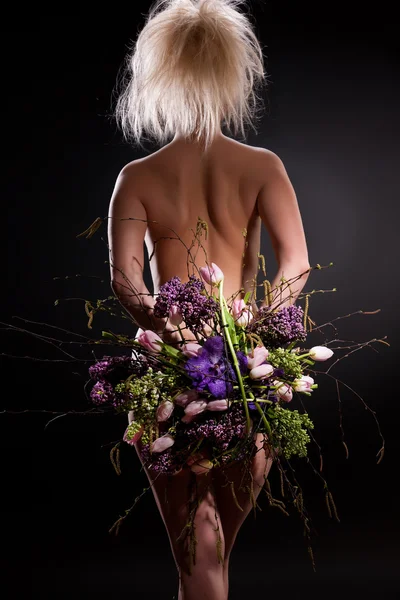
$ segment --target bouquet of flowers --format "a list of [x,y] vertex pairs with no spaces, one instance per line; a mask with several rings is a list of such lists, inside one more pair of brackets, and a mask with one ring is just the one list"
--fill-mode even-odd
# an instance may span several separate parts
[[[248,301],[251,293],[228,304],[223,294],[224,275],[216,264],[200,268],[200,277],[191,275],[187,284],[175,277],[161,286],[154,309],[154,316],[167,318],[182,336],[182,346],[178,348],[166,343],[152,330],[146,330],[133,342],[134,350],[132,356],[105,357],[89,368],[90,376],[95,382],[90,395],[95,405],[109,403],[118,411],[133,412],[133,418],[122,439],[129,444],[141,443],[141,453],[149,469],[173,475],[186,467],[198,474],[205,473],[214,467],[251,457],[256,449],[253,434],[262,433],[265,437],[265,447],[271,453],[289,458],[294,455],[307,456],[308,430],[314,426],[307,414],[289,408],[294,393],[310,395],[318,386],[306,370],[317,361],[326,361],[334,352],[326,346],[315,346],[307,350],[300,346],[306,339],[306,315],[301,307],[292,305],[282,308],[263,307],[255,313]],[[199,342],[185,342],[182,322],[196,337]],[[209,296],[206,291],[205,282],[212,285],[215,292]]]
[[[274,289],[266,278],[259,284],[255,275],[251,291],[240,290],[228,299],[224,295],[224,274],[214,262],[197,269],[191,254],[192,245],[188,250],[189,260],[196,269],[184,282],[177,275],[163,284],[156,295],[153,316],[165,322],[178,338],[178,343],[167,343],[152,329],[145,330],[136,338],[104,330],[101,339],[87,339],[87,345],[108,345],[129,350],[129,354],[106,355],[89,366],[90,400],[96,406],[87,412],[91,414],[109,412],[129,414],[129,422],[121,439],[111,448],[110,459],[116,471],[120,475],[120,449],[122,444],[137,445],[143,465],[156,476],[164,474],[174,478],[184,469],[190,469],[192,483],[198,476],[205,477],[217,467],[227,474],[230,466],[240,462],[250,481],[244,481],[242,490],[248,491],[255,510],[258,506],[252,494],[251,463],[257,451],[263,450],[279,469],[281,500],[272,495],[270,482],[266,474],[264,488],[269,504],[288,515],[287,496],[301,517],[312,563],[315,568],[310,539],[310,520],[304,505],[303,494],[291,462],[292,458],[305,459],[323,485],[328,513],[339,521],[334,500],[322,472],[322,450],[313,435],[314,424],[305,409],[302,397],[314,396],[319,384],[314,381],[321,373],[336,380],[343,447],[348,455],[342,423],[339,381],[329,373],[333,366],[353,353],[376,342],[390,345],[381,338],[358,343],[338,339],[333,321],[318,326],[309,316],[309,299],[315,293],[328,290],[313,290],[297,297],[304,302],[304,308],[291,302],[291,280],[281,279],[281,284]],[[115,295],[102,300],[84,302],[90,330],[97,311],[105,311],[115,316]],[[307,344],[309,332],[322,334],[327,326],[336,334],[319,345]],[[379,463],[383,457],[385,442],[375,413],[353,389],[344,384],[350,391],[354,392],[375,420],[382,443],[377,455]],[[346,350],[345,355],[336,358],[326,372],[313,369],[316,363],[329,360],[339,350]],[[109,530],[116,533],[149,485]],[[309,459],[308,445],[312,440],[317,447],[320,459],[319,469]],[[90,239],[105,219],[99,217],[83,234]],[[206,225],[200,218],[194,239],[201,248],[200,236]],[[194,514],[192,510],[186,534],[192,535]],[[264,291],[262,302],[258,303],[256,290],[260,284]],[[54,339],[34,333],[35,337],[54,343]],[[265,262],[260,254],[262,272],[266,277]],[[234,487],[230,481],[233,500],[238,505]],[[379,310],[368,312],[359,310],[357,314],[375,314]],[[125,277],[129,290],[136,293]],[[325,269],[319,263],[313,269]],[[8,329],[22,330],[7,324]]]

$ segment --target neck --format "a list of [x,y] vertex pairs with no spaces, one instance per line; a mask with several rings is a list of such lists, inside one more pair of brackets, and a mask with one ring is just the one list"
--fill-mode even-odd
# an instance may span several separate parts
[[183,148],[186,153],[190,154],[194,154],[209,155],[210,151],[216,147],[220,141],[227,138],[225,137],[220,130],[215,136],[207,150],[205,150],[205,143],[203,139],[199,140],[193,136],[186,138],[181,134],[176,133],[173,139],[169,145]]
[[[202,141],[197,138],[195,133],[194,133],[189,137],[184,137],[183,134],[177,132],[174,137],[171,143],[176,142],[184,142],[189,145],[194,146],[200,146],[202,145]],[[216,141],[225,137],[221,129],[219,129],[213,139],[212,144]]]

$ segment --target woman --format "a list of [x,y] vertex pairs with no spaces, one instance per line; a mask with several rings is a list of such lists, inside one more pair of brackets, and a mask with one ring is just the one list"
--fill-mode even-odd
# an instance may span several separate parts
[[[242,288],[246,290],[257,271],[262,223],[268,230],[279,268],[271,287],[277,287],[283,275],[287,279],[298,277],[288,303],[294,302],[306,283],[309,264],[304,231],[295,193],[281,160],[270,151],[240,143],[223,134],[221,126],[233,123],[235,132],[244,131],[243,125],[255,116],[257,101],[255,86],[265,80],[262,51],[248,19],[239,9],[240,2],[233,0],[165,0],[153,6],[131,54],[125,86],[118,100],[117,113],[125,133],[139,143],[145,131],[163,146],[154,154],[127,164],[118,177],[110,204],[109,235],[112,290],[140,326],[137,335],[150,326],[171,344],[179,341],[170,324],[153,316],[154,301],[143,280],[144,256],[143,241],[147,246],[155,295],[163,283],[175,276],[188,281],[187,252],[181,241],[190,247],[199,217],[208,224],[207,238],[202,240],[209,261],[217,264],[225,274],[224,294],[227,298]],[[190,568],[187,547],[180,536],[190,508],[189,482],[192,472],[187,469],[172,477],[154,476],[147,470],[158,508],[166,526],[179,575],[179,600],[225,600],[228,596],[229,557],[238,531],[253,506],[248,493],[238,490],[237,499],[243,510],[233,503],[230,488],[224,485],[226,480],[216,467],[209,475],[197,475],[197,488],[206,490],[195,516],[197,540],[195,565]],[[252,464],[254,499],[258,496],[273,461],[267,452],[256,452]],[[215,531],[218,526],[221,535],[223,562],[218,561],[215,551]],[[230,480],[241,481],[243,466],[230,467]],[[205,266],[205,254],[200,250],[195,257],[196,267]],[[138,294],[126,294],[126,276]],[[262,435],[258,434],[255,441],[259,449],[263,446]],[[141,459],[140,442],[135,447]]]

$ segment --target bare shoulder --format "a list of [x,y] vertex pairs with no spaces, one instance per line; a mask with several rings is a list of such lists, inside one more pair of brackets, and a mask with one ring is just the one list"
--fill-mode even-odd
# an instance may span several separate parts
[[123,166],[118,175],[118,179],[122,178],[123,179],[130,179],[136,176],[139,172],[143,171],[144,163],[145,159],[141,158],[131,161]]
[[110,201],[109,211],[118,213],[132,212],[132,206],[136,203],[143,203],[143,197],[146,186],[146,182],[143,175],[144,171],[141,158],[130,162],[121,168],[116,178],[112,195]]
[[139,158],[128,163],[122,167],[116,178],[114,189],[114,198],[116,194],[118,198],[126,198],[133,194],[141,195],[141,192],[145,190],[148,183],[148,179],[146,174],[148,170],[143,159]]
[[253,148],[261,166],[269,172],[279,171],[284,172],[285,168],[282,160],[277,154],[270,150],[262,147],[253,147]]
[[252,175],[258,177],[259,174],[262,179],[266,172],[269,174],[275,170],[284,170],[283,162],[277,154],[267,148],[259,146],[254,146],[240,142],[231,138],[226,138],[226,142],[230,147],[233,152],[228,153],[225,155],[229,157],[233,156],[237,157],[238,161],[244,163],[249,168]]

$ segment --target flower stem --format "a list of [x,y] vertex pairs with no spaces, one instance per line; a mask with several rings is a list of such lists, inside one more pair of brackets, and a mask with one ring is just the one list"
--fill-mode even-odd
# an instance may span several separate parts
[[310,352],[306,352],[308,353],[305,353],[301,355],[297,355],[297,358],[300,359],[304,358],[310,355]]
[[246,354],[248,353],[247,344],[246,335],[245,331],[242,331],[242,337],[244,349],[244,353]]
[[266,429],[269,436],[271,436],[271,430],[270,425],[267,419],[266,418],[264,413],[262,409],[257,400],[254,400],[254,404],[255,404],[258,411],[264,423]]
[[185,343],[186,340],[185,339],[181,328],[180,325],[177,325],[177,328],[178,330],[182,341]]
[[[233,335],[233,337],[232,342],[235,349],[239,349],[238,339],[237,336],[235,326],[232,331]],[[225,308],[228,313],[229,311],[229,310],[228,306],[224,297],[222,295],[222,301]]]
[[225,338],[229,347],[232,357],[233,364],[235,369],[243,402],[246,418],[246,433],[249,434],[251,430],[251,426],[250,417],[246,394],[236,354],[233,345],[229,332],[225,316],[224,309],[223,284],[223,279],[219,284],[219,299],[221,311],[221,316]]

